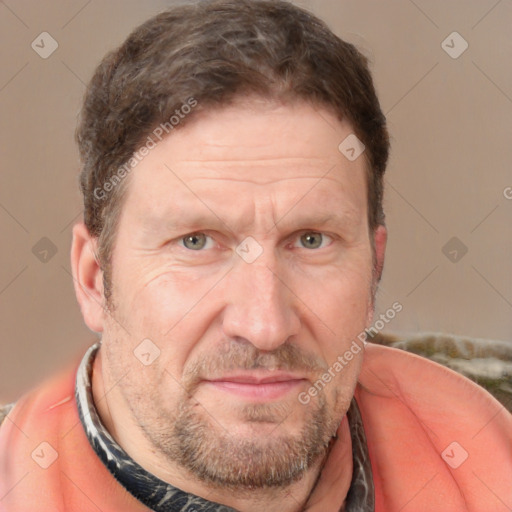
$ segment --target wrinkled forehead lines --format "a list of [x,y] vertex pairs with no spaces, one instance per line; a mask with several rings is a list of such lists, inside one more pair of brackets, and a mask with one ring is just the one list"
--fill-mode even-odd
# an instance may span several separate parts
[[314,191],[347,197],[366,196],[366,175],[364,169],[344,170],[340,164],[323,161],[315,165],[308,161],[302,162],[302,166],[291,165],[285,159],[281,161],[276,159],[271,162],[254,160],[227,165],[223,162],[219,162],[197,161],[175,162],[172,167],[165,162],[160,162],[138,174],[131,188],[140,199],[144,196],[166,195],[168,191],[179,192],[179,190],[187,191],[193,194],[212,190],[236,193],[243,193],[251,190],[256,194],[285,192],[310,194]]
[[[333,159],[340,155],[338,146],[344,137],[353,131],[347,120],[340,121],[330,110],[316,109],[307,103],[302,102],[270,108],[257,102],[255,109],[252,103],[229,106],[203,112],[163,138],[157,145],[154,152],[164,157],[167,148],[177,156],[177,160],[248,160],[298,158],[316,160]],[[286,138],[286,144],[280,143]]]
[[352,131],[350,125],[340,121],[327,111],[320,115],[317,109],[305,104],[258,110],[241,107],[227,107],[218,111],[206,111],[176,131],[163,138],[133,170],[131,187],[135,196],[159,193],[159,185],[208,188],[208,184],[216,188],[225,186],[235,191],[236,187],[255,186],[255,190],[267,186],[274,189],[297,186],[301,188],[321,183],[337,185],[344,190],[352,189],[352,193],[364,194],[360,187],[366,188],[366,165],[362,158],[355,162],[345,161],[338,148],[339,143]]
[[[273,159],[227,160],[220,161],[200,160],[175,161],[172,167],[165,162],[160,162],[161,170],[170,172],[177,179],[184,179],[190,184],[197,182],[203,182],[241,184],[265,186],[277,185],[284,183],[315,182],[323,179],[333,181],[340,182],[342,177],[336,171],[338,166],[336,162],[324,159],[278,158]],[[269,168],[274,172],[268,172]]]

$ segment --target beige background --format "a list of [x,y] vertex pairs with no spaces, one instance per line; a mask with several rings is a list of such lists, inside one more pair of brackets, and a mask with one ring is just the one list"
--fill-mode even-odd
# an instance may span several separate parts
[[[297,3],[316,12],[342,37],[356,44],[371,58],[376,84],[393,138],[392,156],[387,176],[385,204],[390,235],[386,266],[378,299],[379,313],[399,300],[405,309],[385,328],[389,332],[441,331],[476,337],[510,340],[512,332],[512,201],[503,194],[512,186],[512,35],[512,2],[508,0],[414,0],[303,0]],[[82,214],[77,184],[78,159],[72,136],[85,83],[105,52],[121,42],[134,26],[173,3],[169,1],[6,0],[0,3],[0,31],[2,54],[0,73],[1,145],[0,202],[1,263],[0,268],[0,400],[11,400],[77,355],[96,338],[83,324],[74,296],[69,264],[70,226]],[[60,46],[48,59],[42,59],[30,46],[42,31],[49,32]],[[450,57],[440,44],[456,30],[470,46],[457,60]],[[441,250],[454,235],[469,249],[466,255],[454,263]],[[39,260],[31,249],[45,236],[58,251],[45,262]],[[447,44],[459,50],[461,43],[449,38]]]

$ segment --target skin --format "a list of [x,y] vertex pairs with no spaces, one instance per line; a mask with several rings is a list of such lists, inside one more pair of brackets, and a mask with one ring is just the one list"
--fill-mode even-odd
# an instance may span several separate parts
[[[96,258],[97,242],[80,222],[73,229],[72,264],[77,296],[85,321],[91,330],[102,333],[102,344],[93,369],[93,396],[104,424],[127,453],[150,472],[182,489],[242,511],[319,511],[346,496],[352,473],[351,448],[345,414],[352,397],[364,355],[364,349],[307,405],[300,404],[298,394],[308,390],[373,320],[373,270],[371,240],[373,236],[378,270],[382,268],[386,241],[385,227],[368,232],[364,156],[351,162],[340,153],[337,146],[353,131],[348,121],[341,122],[331,113],[302,102],[280,105],[251,97],[219,110],[206,111],[160,142],[131,172],[112,259],[113,309],[106,311],[101,271]],[[208,429],[208,443],[225,442],[221,455],[235,459],[241,446],[249,446],[266,454],[281,451],[283,440],[301,440],[301,434],[324,406],[324,442],[338,431],[338,441],[312,494],[324,461],[322,444],[318,456],[294,481],[270,487],[217,485],[180,464],[172,429],[184,403]],[[149,339],[161,352],[147,367],[133,353],[143,339]],[[193,233],[205,233],[207,243],[202,250],[189,249],[183,239]],[[290,347],[308,364],[285,361]],[[276,380],[277,374],[286,382],[277,385],[261,384],[262,379]],[[262,365],[254,370],[246,367],[259,355]],[[250,264],[239,255],[255,255],[262,253]],[[252,383],[232,382],[233,374]],[[249,236],[256,242],[239,246]],[[242,464],[250,469],[250,455]]]

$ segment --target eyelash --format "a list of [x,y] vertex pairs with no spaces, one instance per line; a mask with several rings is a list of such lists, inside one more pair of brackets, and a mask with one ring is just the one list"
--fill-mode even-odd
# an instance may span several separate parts
[[[304,230],[293,236],[294,242],[300,242],[300,238],[304,235],[309,233],[314,234],[318,234],[322,235],[322,244],[320,247],[313,249],[309,249],[302,246],[297,248],[307,249],[312,251],[316,250],[323,249],[331,245],[334,240],[334,236],[320,231],[310,230]],[[214,238],[210,235],[205,232],[197,231],[195,232],[189,233],[178,239],[178,242],[182,248],[190,252],[200,252],[211,249],[214,247],[202,248],[195,251],[192,249],[187,248],[184,244],[185,239],[192,236],[201,234],[206,236],[210,243],[214,242]],[[328,243],[324,243],[324,242],[328,239]]]
[[[313,234],[320,234],[322,237],[322,244],[320,247],[313,249],[309,249],[311,250],[315,250],[324,249],[324,248],[329,246],[333,241],[334,240],[333,236],[331,236],[325,233],[319,231],[309,230],[307,231],[303,231],[296,236],[296,240],[300,242],[300,238],[305,235],[310,233]],[[324,245],[324,243],[327,239],[331,240],[330,241],[330,242]],[[301,248],[306,249],[305,247],[301,247]]]
[[[200,235],[202,234],[206,236],[210,241],[210,242],[214,242],[214,241],[213,237],[203,232],[195,232],[187,234],[179,239],[179,242],[182,248],[186,249],[190,251],[194,251],[191,249],[187,248],[184,244],[185,239],[186,239],[195,235]],[[205,249],[205,248],[201,248],[203,249],[196,251],[201,253],[201,250],[206,250]],[[207,248],[211,250],[212,247]]]

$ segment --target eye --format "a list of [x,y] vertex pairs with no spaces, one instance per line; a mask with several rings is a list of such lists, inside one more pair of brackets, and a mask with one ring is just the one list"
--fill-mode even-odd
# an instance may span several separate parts
[[328,245],[332,242],[332,238],[322,233],[313,231],[309,231],[302,234],[299,239],[300,244],[303,248],[310,249],[317,249],[322,248]]
[[182,242],[184,247],[188,249],[198,251],[207,248],[211,248],[213,244],[213,240],[210,237],[203,233],[192,233],[182,238]]

